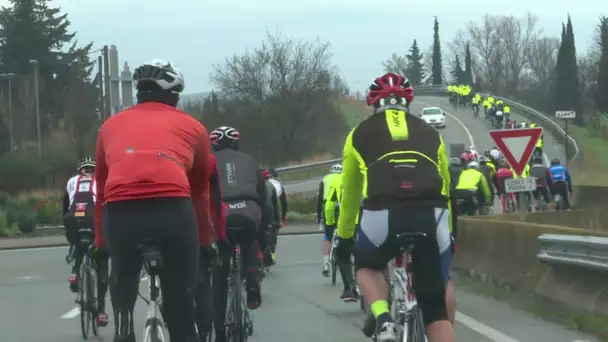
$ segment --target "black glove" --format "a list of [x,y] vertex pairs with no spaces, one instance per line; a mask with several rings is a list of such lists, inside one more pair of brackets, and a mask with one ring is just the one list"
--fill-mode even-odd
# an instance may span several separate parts
[[350,261],[350,257],[352,253],[354,246],[354,238],[343,239],[343,238],[338,237],[338,244],[336,250],[336,255],[337,259],[343,262],[348,261]]

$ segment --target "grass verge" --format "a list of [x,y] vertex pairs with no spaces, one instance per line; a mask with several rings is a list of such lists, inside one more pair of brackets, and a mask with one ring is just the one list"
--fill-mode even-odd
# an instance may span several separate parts
[[459,273],[453,279],[455,286],[458,290],[462,290],[495,299],[507,303],[514,308],[528,312],[544,319],[567,327],[571,329],[598,336],[604,340],[608,339],[608,316],[596,314],[592,314],[579,310],[571,308],[563,304],[555,302],[534,294],[512,291],[497,287],[493,285]]

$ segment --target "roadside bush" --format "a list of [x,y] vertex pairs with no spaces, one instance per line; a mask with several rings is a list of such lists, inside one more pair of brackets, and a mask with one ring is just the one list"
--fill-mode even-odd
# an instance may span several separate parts
[[37,224],[37,214],[34,208],[35,199],[30,198],[22,199],[9,198],[1,209],[4,213],[7,224],[7,226],[12,227],[15,225],[21,232],[26,234],[34,231]]
[[6,216],[6,212],[0,209],[0,237],[13,237],[21,234],[16,224],[9,224],[9,223]]
[[302,214],[307,214],[316,213],[316,201],[317,199],[315,193],[299,193],[288,195],[288,208],[290,212],[294,212]]
[[56,225],[61,224],[62,220],[62,203],[58,199],[54,198],[50,198],[48,199],[40,200],[35,207],[37,215],[38,224],[52,225]]

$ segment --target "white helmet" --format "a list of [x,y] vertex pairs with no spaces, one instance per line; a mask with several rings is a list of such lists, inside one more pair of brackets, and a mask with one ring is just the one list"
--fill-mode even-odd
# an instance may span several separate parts
[[341,173],[342,171],[342,165],[340,164],[335,164],[331,166],[330,171],[332,173]]
[[492,149],[490,152],[490,154],[494,160],[499,160],[500,158],[501,153],[500,152],[498,149]]
[[469,146],[469,151],[474,152],[472,151],[476,151],[476,147],[474,145],[470,145],[472,146]]
[[153,82],[161,88],[165,90],[169,90],[173,93],[181,93],[185,87],[185,82],[182,72],[177,68],[173,66],[171,62],[160,59],[155,59],[147,62],[136,68],[133,74],[134,87],[140,91],[140,84],[145,84],[149,82]]
[[480,165],[477,161],[472,161],[467,164],[468,169],[469,168],[471,168],[478,169]]

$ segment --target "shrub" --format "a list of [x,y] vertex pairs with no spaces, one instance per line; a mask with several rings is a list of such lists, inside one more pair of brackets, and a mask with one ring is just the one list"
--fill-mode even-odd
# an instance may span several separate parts
[[19,229],[18,229],[16,224],[9,224],[6,216],[6,212],[2,210],[0,210],[0,237],[11,237],[19,235],[20,233]]
[[35,200],[31,198],[22,199],[10,198],[5,202],[3,211],[8,226],[11,227],[15,224],[21,232],[26,234],[34,231],[37,224],[37,215],[33,203]]
[[297,193],[288,195],[288,208],[290,212],[296,212],[301,214],[305,214],[316,213],[316,205],[317,197],[312,193]]

